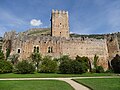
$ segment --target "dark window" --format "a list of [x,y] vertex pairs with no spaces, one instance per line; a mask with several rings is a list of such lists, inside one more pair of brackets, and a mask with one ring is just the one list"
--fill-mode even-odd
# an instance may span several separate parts
[[51,53],[53,53],[53,47],[51,47]]
[[52,52],[51,51],[49,46],[48,49],[48,53]]
[[34,49],[34,53],[39,53],[39,47],[36,47],[35,45]]
[[36,51],[36,47],[34,47],[34,54]]
[[48,53],[53,53],[53,47],[48,47]]
[[20,53],[20,49],[18,49],[18,53]]
[[37,53],[39,53],[39,47],[37,47]]

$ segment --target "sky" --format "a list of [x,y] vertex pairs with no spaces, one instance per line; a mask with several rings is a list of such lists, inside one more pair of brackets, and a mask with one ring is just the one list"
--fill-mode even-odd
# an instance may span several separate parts
[[51,16],[51,13],[52,9],[57,10],[63,10],[68,11],[69,17],[69,21],[70,31],[71,33],[86,34],[100,34],[109,33],[120,32],[120,0],[0,0],[0,36],[3,36],[5,31],[6,32],[13,30],[16,30],[16,32],[20,32],[25,31],[31,28],[46,28],[51,26],[50,20]]

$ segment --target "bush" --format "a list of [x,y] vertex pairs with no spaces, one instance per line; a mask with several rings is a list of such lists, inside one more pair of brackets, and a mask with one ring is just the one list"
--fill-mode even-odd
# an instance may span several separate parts
[[10,62],[4,60],[0,60],[0,73],[8,73],[12,72],[13,67],[12,66]]
[[73,61],[71,61],[70,66],[70,73],[75,74],[80,74],[85,72],[83,64],[75,60]]
[[111,69],[109,69],[104,72],[106,73],[113,73],[113,70]]
[[116,55],[111,62],[112,67],[114,72],[116,73],[120,73],[120,56],[118,55]]
[[70,67],[71,63],[71,60],[65,60],[61,62],[59,68],[60,73],[64,73],[65,74],[70,73],[70,71],[71,65]]
[[33,73],[35,71],[35,67],[31,64],[33,63],[30,63],[25,60],[21,61],[23,62],[17,62],[19,63],[15,65],[14,73],[23,74]]
[[41,63],[39,68],[39,72],[46,73],[53,73],[57,71],[57,62],[51,59],[51,57],[47,56],[46,55],[43,59],[42,63]]
[[[71,60],[70,58],[66,57],[62,58],[62,60],[60,64],[59,69],[60,73],[69,74],[67,73],[72,74],[79,74],[87,72],[87,71],[89,67],[89,65],[88,58],[84,57],[80,57],[78,56],[77,55],[76,60]],[[64,60],[64,58],[65,58],[65,59]]]
[[96,73],[103,73],[104,71],[103,67],[101,66],[96,66]]

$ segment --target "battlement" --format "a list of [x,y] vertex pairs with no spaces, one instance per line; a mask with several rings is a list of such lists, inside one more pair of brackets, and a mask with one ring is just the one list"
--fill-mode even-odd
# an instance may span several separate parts
[[56,10],[52,9],[52,14],[67,14],[68,16],[68,11],[60,10]]

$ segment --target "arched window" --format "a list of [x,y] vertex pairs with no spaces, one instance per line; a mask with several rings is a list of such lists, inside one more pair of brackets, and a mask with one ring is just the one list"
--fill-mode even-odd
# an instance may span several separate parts
[[48,53],[53,53],[53,47],[48,47]]
[[39,47],[37,46],[38,47],[34,46],[34,53],[39,53]]
[[34,54],[36,51],[36,47],[34,47]]
[[37,47],[37,53],[39,53],[39,47]]
[[48,53],[51,53],[50,47],[48,47]]

